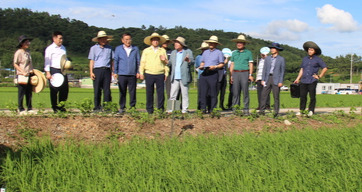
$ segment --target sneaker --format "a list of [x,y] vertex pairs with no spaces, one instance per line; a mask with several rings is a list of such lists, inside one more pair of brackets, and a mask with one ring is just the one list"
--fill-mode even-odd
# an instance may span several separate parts
[[297,116],[301,116],[301,112],[297,112],[296,115]]
[[309,117],[311,117],[314,113],[311,111],[309,111],[307,115]]
[[186,110],[182,110],[182,114],[187,114],[189,112]]
[[19,115],[27,115],[27,113],[24,109],[24,111],[19,112]]
[[28,110],[27,113],[30,114],[35,114],[37,113],[33,110]]

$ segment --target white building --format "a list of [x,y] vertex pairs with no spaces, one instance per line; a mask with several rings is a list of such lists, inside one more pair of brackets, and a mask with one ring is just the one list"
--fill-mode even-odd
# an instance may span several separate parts
[[335,90],[340,88],[353,89],[359,89],[359,85],[357,84],[350,84],[332,83],[318,83],[316,89],[316,94],[335,94],[334,92]]

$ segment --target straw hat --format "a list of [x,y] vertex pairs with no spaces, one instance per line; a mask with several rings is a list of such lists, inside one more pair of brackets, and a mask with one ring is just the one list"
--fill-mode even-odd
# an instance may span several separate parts
[[180,36],[175,39],[171,41],[175,42],[173,43],[178,42],[184,47],[188,47],[187,46],[185,43],[185,38],[184,38]]
[[202,42],[200,47],[196,49],[199,50],[204,50],[209,48],[209,47],[208,43],[204,42]]
[[31,41],[34,39],[30,38],[26,37],[28,36],[22,35],[20,37],[19,35],[18,42],[18,46],[17,44],[16,48],[20,48],[21,47],[23,42],[27,40]]
[[309,48],[313,48],[315,50],[315,54],[317,55],[321,55],[322,51],[321,50],[317,44],[311,41],[308,41],[304,43],[303,46],[304,49],[307,53]]
[[60,65],[61,69],[61,73],[64,75],[66,74],[66,70],[71,69],[69,68],[73,68],[72,67],[71,61],[68,60],[66,54],[63,54],[61,58]]
[[153,33],[149,36],[145,37],[144,42],[145,44],[150,45],[151,45],[151,39],[156,37],[160,39],[159,44],[161,45],[166,42],[166,39],[162,36],[161,36],[157,33]]
[[103,37],[107,37],[107,39],[108,41],[113,38],[113,36],[107,35],[105,31],[99,31],[97,35],[97,37],[92,38],[93,43],[94,42],[98,42],[98,39]]
[[245,36],[244,35],[240,35],[235,39],[230,40],[233,42],[240,43],[238,42],[246,43],[250,43],[250,41],[246,40]]
[[209,43],[216,43],[220,45],[222,45],[222,44],[218,42],[218,37],[214,35],[210,37],[209,40],[204,40],[204,42]]
[[46,79],[43,73],[40,71],[36,69],[33,69],[34,75],[31,77],[30,82],[31,86],[32,84],[32,91],[36,93],[38,93],[42,91],[46,85],[46,81],[45,79]]
[[162,35],[162,37],[164,37],[166,41],[163,43],[171,43],[171,41],[168,35],[164,34],[166,35]]

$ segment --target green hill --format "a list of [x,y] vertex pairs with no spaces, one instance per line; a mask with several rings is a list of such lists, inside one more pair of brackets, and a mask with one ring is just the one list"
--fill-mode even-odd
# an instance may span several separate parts
[[[236,38],[240,34],[233,32],[225,32],[221,30],[191,29],[179,26],[169,29],[161,26],[157,27],[153,26],[136,28],[126,28],[124,27],[116,29],[101,28],[89,25],[81,21],[67,18],[63,18],[59,15],[51,15],[46,12],[34,12],[29,9],[22,9],[0,9],[0,54],[1,68],[12,68],[12,61],[13,55],[16,49],[17,39],[22,33],[34,39],[31,45],[32,58],[34,63],[35,68],[43,69],[43,58],[44,50],[51,42],[51,33],[56,30],[64,32],[64,46],[66,46],[69,58],[73,61],[74,68],[73,73],[76,78],[87,76],[88,66],[88,59],[87,59],[89,48],[95,43],[90,40],[97,35],[98,30],[104,30],[109,34],[114,36],[114,40],[109,44],[115,47],[121,43],[120,40],[122,34],[126,32],[133,34],[133,44],[138,46],[141,50],[147,47],[143,42],[144,38],[154,32],[161,34],[166,34],[172,38],[179,36],[186,38],[186,42],[190,49],[192,49],[195,55],[201,53],[197,49],[200,45],[202,41],[207,39],[212,35],[218,35],[220,43],[224,44],[218,48],[227,47],[234,50],[236,44],[229,40]],[[306,54],[303,50],[283,44],[284,51],[280,54],[286,59],[286,83],[292,81],[296,78],[299,68],[301,60]],[[333,81],[349,79],[350,62],[349,57],[340,56],[335,59],[329,57],[321,56],[327,64],[330,69],[326,78],[326,82],[333,78]],[[271,43],[271,42],[247,36],[251,43],[246,46],[252,51],[255,61],[259,53],[259,49]],[[361,70],[361,56],[355,56],[354,72]],[[339,74],[331,79],[328,75]]]

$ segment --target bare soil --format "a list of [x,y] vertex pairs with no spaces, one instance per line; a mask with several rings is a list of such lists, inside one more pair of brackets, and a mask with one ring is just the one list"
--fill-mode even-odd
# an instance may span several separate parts
[[194,135],[192,136],[212,134],[221,135],[242,134],[246,132],[256,133],[265,132],[281,132],[290,129],[319,128],[323,127],[330,128],[337,128],[341,127],[346,128],[361,125],[360,118],[347,118],[349,117],[338,118],[340,122],[336,123],[332,121],[319,121],[312,118],[300,117],[294,117],[290,119],[291,125],[286,125],[285,121],[286,117],[275,119],[266,116],[257,118],[229,116],[219,118],[212,118],[207,115],[202,119],[195,117],[192,118],[188,117],[184,118],[180,117],[174,120],[172,126],[172,118],[162,119],[157,119],[152,123],[143,123],[136,119],[128,115],[120,116],[93,116],[87,117],[79,115],[75,116],[68,116],[64,118],[53,116],[0,116],[0,146],[13,148],[17,148],[28,142],[30,138],[39,137],[50,137],[55,143],[70,139],[80,141],[93,143],[106,142],[117,138],[121,143],[129,140],[135,136],[152,139],[159,138],[167,138],[171,136],[180,137],[184,135]]

